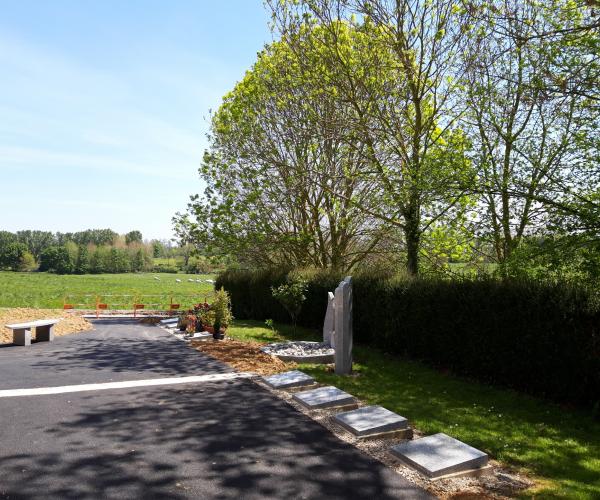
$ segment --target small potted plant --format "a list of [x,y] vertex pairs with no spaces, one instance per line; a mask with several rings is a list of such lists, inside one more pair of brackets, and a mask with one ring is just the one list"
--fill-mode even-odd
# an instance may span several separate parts
[[187,317],[189,313],[190,312],[180,311],[178,315],[178,321],[177,325],[179,329],[179,331],[184,332],[187,330],[188,322]]
[[196,330],[197,317],[193,314],[188,314],[186,317],[186,332],[189,334],[193,334]]
[[203,304],[201,308],[199,308],[197,313],[198,319],[198,323],[201,324],[202,331],[207,331],[214,334],[213,327],[215,319],[215,311],[207,304]]
[[214,300],[211,306],[211,310],[214,311],[213,338],[217,340],[221,340],[225,337],[225,332],[233,318],[231,310],[231,303],[229,295],[222,287],[220,290],[216,291]]

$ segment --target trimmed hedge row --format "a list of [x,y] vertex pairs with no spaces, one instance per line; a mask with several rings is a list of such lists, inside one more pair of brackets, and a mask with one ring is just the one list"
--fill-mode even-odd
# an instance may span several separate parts
[[[365,276],[354,277],[354,342],[378,347],[387,351],[423,361],[437,367],[493,384],[509,387],[558,401],[597,408],[600,395],[600,310],[589,290],[564,284],[549,284],[533,281],[501,281],[492,279],[436,280],[399,281]],[[286,269],[266,271],[226,271],[218,277],[216,286],[222,286],[231,294],[234,316],[239,319],[272,319],[283,322],[290,321],[287,313],[271,296],[271,286],[283,283],[287,277]],[[329,274],[315,274],[310,278],[307,298],[297,324],[321,329],[326,309],[326,292],[334,290],[342,277]]]

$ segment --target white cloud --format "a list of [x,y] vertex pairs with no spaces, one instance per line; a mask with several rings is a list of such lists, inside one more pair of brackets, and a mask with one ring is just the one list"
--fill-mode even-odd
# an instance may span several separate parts
[[109,156],[78,154],[31,148],[7,147],[0,146],[0,171],[6,170],[17,167],[30,170],[51,168],[86,169],[94,169],[104,171],[117,171],[121,174],[127,173],[148,175],[173,179],[190,180],[189,176],[181,173],[176,169],[172,169],[170,165],[136,163]]

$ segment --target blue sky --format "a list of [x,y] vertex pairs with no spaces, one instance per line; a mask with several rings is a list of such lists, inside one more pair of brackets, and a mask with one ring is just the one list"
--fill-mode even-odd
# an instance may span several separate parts
[[0,229],[14,231],[21,229],[42,229],[62,232],[109,227],[119,232],[140,229],[146,238],[167,238],[172,235],[170,219],[176,211],[185,209],[190,194],[202,191],[197,171],[206,144],[209,110],[219,107],[221,96],[231,89],[255,60],[257,52],[272,39],[268,26],[269,17],[260,0],[117,0],[0,0]]

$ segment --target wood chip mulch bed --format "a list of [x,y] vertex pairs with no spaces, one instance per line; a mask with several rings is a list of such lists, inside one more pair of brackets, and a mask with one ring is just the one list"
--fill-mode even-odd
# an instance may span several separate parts
[[0,343],[11,343],[13,340],[12,331],[4,326],[7,324],[22,323],[42,319],[62,318],[60,322],[55,325],[54,331],[55,337],[92,329],[92,324],[76,313],[65,311],[61,309],[45,309],[23,308],[0,308]]
[[294,363],[287,363],[274,356],[263,353],[260,349],[264,344],[246,342],[230,339],[226,339],[221,341],[192,341],[191,345],[196,349],[212,357],[228,364],[237,370],[253,372],[262,375],[268,375],[288,370],[294,369],[297,365]]

